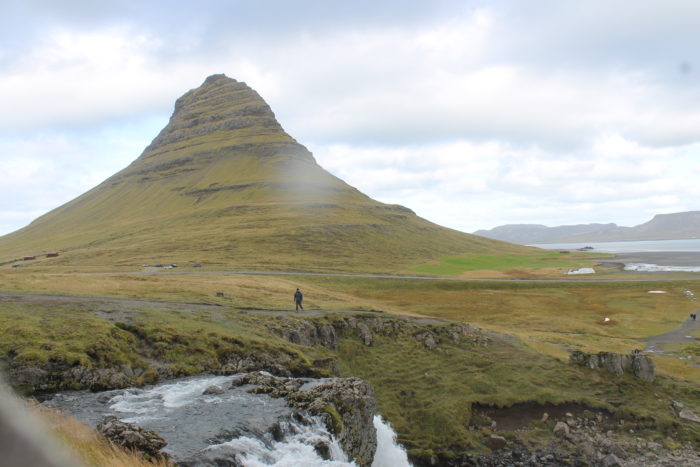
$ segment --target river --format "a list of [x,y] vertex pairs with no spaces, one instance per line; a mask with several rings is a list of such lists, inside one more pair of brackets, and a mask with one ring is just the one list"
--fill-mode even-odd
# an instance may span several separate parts
[[[175,461],[186,462],[196,461],[199,465],[219,465],[210,459],[217,457],[225,459],[234,454],[248,467],[277,466],[316,466],[335,467],[356,465],[348,461],[337,440],[327,431],[320,418],[307,415],[306,424],[297,420],[292,409],[285,404],[284,399],[276,399],[264,394],[252,394],[245,391],[246,387],[232,387],[231,382],[240,375],[227,376],[200,376],[146,387],[93,393],[86,391],[74,391],[57,394],[43,404],[70,414],[94,428],[105,416],[114,415],[125,421],[157,432],[169,443],[163,450],[172,456]],[[377,432],[378,447],[372,467],[410,467],[406,453],[395,441],[395,432],[376,414],[373,421]],[[324,460],[314,448],[320,442],[329,447],[330,459]],[[222,394],[203,395],[204,390],[214,384],[225,390]]]

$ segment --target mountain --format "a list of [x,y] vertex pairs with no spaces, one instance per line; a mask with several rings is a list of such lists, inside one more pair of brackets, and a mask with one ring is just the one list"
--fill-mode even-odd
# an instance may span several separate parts
[[700,211],[690,211],[686,212],[655,215],[653,219],[643,224],[632,227],[622,227],[613,223],[607,224],[586,224],[551,227],[533,224],[505,225],[488,230],[478,230],[473,234],[485,237],[519,244],[550,243],[589,242],[680,239],[700,238]]
[[61,257],[50,259],[51,264],[129,266],[158,263],[205,263],[211,267],[305,270],[339,270],[392,271],[447,255],[520,251],[519,247],[452,230],[427,222],[405,207],[377,202],[321,168],[309,151],[285,132],[264,100],[244,83],[215,74],[177,100],[169,123],[133,163],[86,193],[39,218],[26,227],[0,238],[0,263],[57,249]]

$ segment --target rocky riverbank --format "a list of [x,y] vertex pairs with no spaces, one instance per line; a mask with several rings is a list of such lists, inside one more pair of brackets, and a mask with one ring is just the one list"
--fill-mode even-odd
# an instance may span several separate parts
[[[324,379],[275,377],[267,373],[258,372],[231,376],[200,376],[152,386],[143,389],[133,388],[95,393],[84,391],[61,393],[42,403],[47,407],[68,413],[91,426],[115,444],[140,453],[147,459],[169,459],[183,466],[273,464],[278,461],[285,465],[319,465],[326,461],[333,461],[335,465],[392,467],[397,464],[372,464],[378,449],[378,430],[391,431],[377,416],[373,389],[370,384],[357,378],[330,378]],[[383,449],[391,448],[391,441],[383,440]]]

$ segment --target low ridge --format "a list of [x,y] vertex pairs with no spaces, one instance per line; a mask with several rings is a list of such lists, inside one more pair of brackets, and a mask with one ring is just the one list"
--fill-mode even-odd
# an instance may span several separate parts
[[127,265],[158,262],[218,264],[230,268],[281,268],[291,270],[353,270],[391,272],[442,256],[478,252],[512,251],[521,248],[437,226],[421,218],[405,207],[377,202],[321,168],[310,152],[285,132],[267,103],[248,85],[222,75],[212,75],[198,88],[189,91],[177,100],[169,123],[133,163],[91,190],[15,232],[0,238],[0,263],[59,249],[61,257],[51,259],[52,264]]
[[669,214],[658,214],[645,223],[632,227],[619,226],[613,223],[607,224],[591,224],[569,225],[550,227],[534,224],[511,224],[499,226],[489,230],[478,230],[473,234],[485,237],[520,244],[551,243],[627,241],[652,240],[687,239],[700,238],[700,211],[689,211]]

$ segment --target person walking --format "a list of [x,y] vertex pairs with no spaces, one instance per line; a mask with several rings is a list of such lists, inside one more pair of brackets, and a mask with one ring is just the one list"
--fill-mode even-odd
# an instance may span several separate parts
[[301,307],[302,312],[303,310],[302,302],[303,300],[303,295],[299,288],[297,288],[295,293],[294,296],[294,300],[296,307],[296,311],[297,313]]

